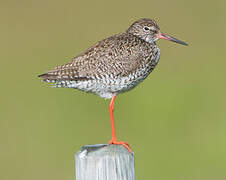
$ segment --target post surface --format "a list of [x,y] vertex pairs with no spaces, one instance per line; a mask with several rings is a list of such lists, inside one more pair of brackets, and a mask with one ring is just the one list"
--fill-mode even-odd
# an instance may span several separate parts
[[100,145],[90,145],[84,146],[77,152],[75,156],[76,170],[76,180],[135,180],[134,157],[135,156],[131,153],[124,147],[120,145],[98,144]]

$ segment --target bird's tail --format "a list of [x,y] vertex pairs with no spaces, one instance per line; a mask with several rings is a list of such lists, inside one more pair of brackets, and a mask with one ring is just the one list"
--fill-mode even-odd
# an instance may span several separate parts
[[48,82],[56,82],[57,80],[57,75],[46,73],[42,74],[37,76],[43,80],[43,81]]

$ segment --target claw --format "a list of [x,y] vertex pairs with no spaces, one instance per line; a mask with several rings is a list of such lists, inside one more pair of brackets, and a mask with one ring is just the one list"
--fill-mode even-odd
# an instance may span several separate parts
[[130,145],[126,142],[122,141],[115,141],[111,140],[110,142],[109,140],[109,144],[123,145],[131,154],[133,152],[131,148],[130,149]]

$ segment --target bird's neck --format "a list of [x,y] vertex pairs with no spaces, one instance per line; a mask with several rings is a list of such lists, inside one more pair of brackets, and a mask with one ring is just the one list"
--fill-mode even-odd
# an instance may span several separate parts
[[127,32],[129,34],[136,37],[137,38],[138,38],[147,43],[151,45],[156,45],[155,40],[152,38],[148,36],[142,36],[142,37],[138,35]]

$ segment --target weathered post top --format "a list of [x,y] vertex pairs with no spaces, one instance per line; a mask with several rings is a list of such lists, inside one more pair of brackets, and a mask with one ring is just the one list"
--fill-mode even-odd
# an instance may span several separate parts
[[126,148],[121,145],[98,144],[100,145],[88,145],[83,147],[77,152],[75,156],[76,166],[76,180],[135,180],[134,157],[133,153],[130,153]]

